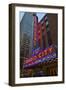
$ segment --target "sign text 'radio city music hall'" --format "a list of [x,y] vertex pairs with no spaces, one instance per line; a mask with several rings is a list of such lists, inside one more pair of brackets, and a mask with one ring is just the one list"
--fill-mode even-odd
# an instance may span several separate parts
[[[38,64],[38,62],[43,60],[44,62],[44,59],[49,59],[56,57],[55,49],[52,47],[50,47],[44,50],[40,50],[39,53],[33,56],[25,61],[24,64],[25,68],[27,65],[31,65],[37,62]],[[52,58],[52,56],[53,56],[53,57]],[[49,57],[50,58],[48,58],[48,57]]]

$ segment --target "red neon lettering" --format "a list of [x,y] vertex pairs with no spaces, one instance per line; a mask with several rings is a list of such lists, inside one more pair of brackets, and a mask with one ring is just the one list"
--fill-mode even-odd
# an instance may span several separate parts
[[45,51],[44,49],[45,56],[48,54],[46,49]]
[[43,50],[41,53],[42,57],[46,56],[45,55],[45,52]]
[[29,64],[27,63],[31,63],[39,58],[41,58],[47,55],[52,53],[54,50],[55,49],[51,47],[47,49],[42,51],[38,54],[25,61],[24,63]]
[[42,56],[40,52],[38,55],[38,58],[41,58]]

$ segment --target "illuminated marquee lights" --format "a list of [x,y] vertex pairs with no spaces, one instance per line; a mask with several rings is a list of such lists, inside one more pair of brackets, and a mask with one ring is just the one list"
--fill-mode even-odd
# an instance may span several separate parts
[[31,66],[37,63],[37,64],[41,62],[45,62],[45,60],[49,60],[56,57],[55,49],[52,47],[50,47],[44,50],[42,50],[37,54],[33,56],[29,59],[27,59],[24,63],[24,67],[29,66]]
[[26,60],[25,63],[28,63],[41,58],[49,54],[50,54],[56,50],[52,47],[49,48],[44,50],[40,50],[39,53]]
[[48,61],[52,59],[56,58],[56,53],[53,53],[40,59],[35,61],[36,62],[27,63],[29,64],[24,64],[24,68],[25,68],[36,65],[37,64]]

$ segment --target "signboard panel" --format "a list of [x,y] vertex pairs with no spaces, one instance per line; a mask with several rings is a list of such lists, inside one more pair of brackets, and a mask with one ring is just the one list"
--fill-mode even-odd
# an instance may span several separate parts
[[50,60],[56,58],[56,53],[54,47],[50,46],[51,47],[44,49],[46,50],[41,50],[37,53],[39,54],[34,55],[30,58],[26,60],[25,61],[23,66],[24,68],[32,66],[36,64],[44,62],[48,60]]

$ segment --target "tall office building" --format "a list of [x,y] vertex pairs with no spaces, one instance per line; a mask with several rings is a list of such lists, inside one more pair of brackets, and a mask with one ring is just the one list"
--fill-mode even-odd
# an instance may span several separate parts
[[22,21],[21,19],[20,28],[20,41],[21,39],[20,44],[21,50],[20,48],[21,52],[21,57],[30,57],[32,55],[33,43],[33,24],[34,26],[33,22],[34,24],[33,15],[34,14],[26,12],[24,15]]
[[31,57],[33,48],[33,35],[34,23],[34,19],[33,14],[29,12],[30,13],[26,12],[25,13],[20,23],[20,69],[21,67],[20,71],[21,69],[20,74],[21,72],[20,76],[24,76],[22,75],[23,73],[23,64],[26,59],[27,61],[27,58]]

